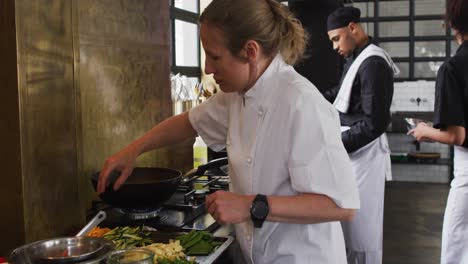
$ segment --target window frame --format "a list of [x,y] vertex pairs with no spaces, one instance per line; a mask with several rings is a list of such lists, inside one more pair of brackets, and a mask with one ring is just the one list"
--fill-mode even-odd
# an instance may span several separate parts
[[[444,35],[415,36],[415,21],[421,21],[440,20],[444,21],[444,14],[436,15],[415,15],[415,0],[409,0],[409,16],[389,16],[381,17],[379,11],[380,3],[392,1],[390,0],[356,0],[346,3],[346,5],[351,5],[354,3],[374,3],[373,11],[374,13],[373,17],[361,17],[361,23],[372,23],[374,28],[373,40],[377,43],[405,42],[409,43],[409,57],[399,57],[393,58],[394,62],[399,63],[408,63],[409,67],[408,78],[395,78],[395,81],[410,81],[425,80],[432,81],[436,79],[436,76],[429,78],[419,77],[415,77],[415,63],[424,62],[443,62],[450,58],[452,50],[451,45],[453,38],[450,27],[446,27]],[[445,41],[445,56],[441,57],[416,57],[415,52],[415,42],[420,41]],[[409,36],[401,37],[380,37],[379,30],[379,22],[409,22]]]
[[[201,55],[199,37],[199,25],[198,23],[199,13],[197,13],[175,7],[175,0],[169,0],[170,10],[170,28],[171,36],[170,41],[171,53],[170,64],[171,72],[175,74],[179,73],[188,77],[192,77],[197,78],[201,81]],[[193,43],[197,46],[196,47],[198,66],[176,66],[176,52],[175,21],[178,20],[196,25],[198,30],[197,33],[197,43]],[[198,12],[200,12],[200,0],[193,0],[197,2],[197,6]]]

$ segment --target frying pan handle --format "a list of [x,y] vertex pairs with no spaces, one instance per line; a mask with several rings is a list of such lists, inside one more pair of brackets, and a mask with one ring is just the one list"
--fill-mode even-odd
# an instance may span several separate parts
[[198,167],[195,175],[202,175],[208,170],[214,168],[218,168],[224,166],[228,164],[228,159],[227,157],[223,157],[211,161]]
[[200,177],[203,176],[206,171],[213,168],[219,168],[228,164],[228,160],[227,156],[222,158],[216,159],[209,162],[200,166],[189,171],[184,175],[184,179],[181,181],[185,184],[195,180]]
[[101,223],[107,216],[105,212],[103,211],[99,211],[93,219],[81,230],[80,231],[76,236],[83,236],[87,234],[95,227]]

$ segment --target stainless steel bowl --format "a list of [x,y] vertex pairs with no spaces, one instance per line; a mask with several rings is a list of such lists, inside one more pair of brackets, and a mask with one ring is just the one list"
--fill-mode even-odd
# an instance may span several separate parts
[[108,257],[107,264],[153,264],[154,252],[148,249],[144,248],[131,248],[133,249],[128,249],[116,251],[112,252]]
[[59,238],[51,239],[35,242],[31,244],[23,246],[13,251],[9,261],[13,263],[31,264],[40,263],[101,263],[100,261],[106,258],[107,256],[115,247],[112,242],[106,240],[101,238],[87,237],[67,237],[63,238]]

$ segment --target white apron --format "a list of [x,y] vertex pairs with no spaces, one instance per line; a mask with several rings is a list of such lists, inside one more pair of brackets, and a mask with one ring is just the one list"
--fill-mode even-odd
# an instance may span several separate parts
[[[391,168],[390,151],[386,135],[384,132],[380,137],[363,147],[352,153],[349,153],[360,196],[361,205],[361,209],[357,210],[355,216],[351,222],[342,222],[342,225],[346,243],[348,264],[378,264],[382,263],[383,214],[384,200],[385,179],[391,180]],[[342,127],[343,132],[350,128]]]
[[468,263],[468,149],[458,146],[454,146],[454,178],[451,184],[451,188],[449,194],[444,218],[442,236],[441,264],[464,264]]

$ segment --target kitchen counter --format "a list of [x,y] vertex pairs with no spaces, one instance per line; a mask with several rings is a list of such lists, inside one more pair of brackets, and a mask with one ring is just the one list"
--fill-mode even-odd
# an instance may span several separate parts
[[441,158],[434,161],[430,160],[392,160],[392,164],[413,164],[418,165],[422,164],[433,165],[452,165],[452,160],[447,158]]
[[[413,137],[405,134],[407,133],[387,133],[387,136],[391,152],[392,166],[392,176],[394,181],[415,182],[440,183],[449,183],[452,178],[453,163],[452,158],[452,150],[450,146],[436,142],[421,142],[417,145]],[[440,153],[440,158],[435,160],[415,160],[408,156],[408,153],[419,152]]]
[[[241,255],[241,253],[236,241],[234,239],[234,241],[214,263],[215,264],[230,264],[234,263],[234,261],[235,257]],[[212,234],[215,236],[221,236],[225,237],[228,236],[235,237],[234,225],[222,225]]]

